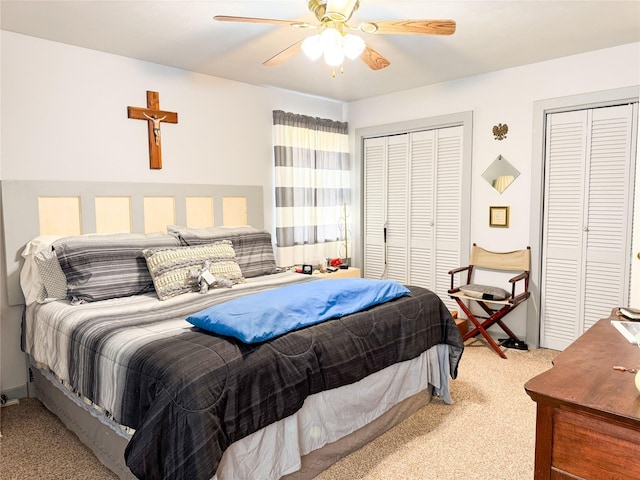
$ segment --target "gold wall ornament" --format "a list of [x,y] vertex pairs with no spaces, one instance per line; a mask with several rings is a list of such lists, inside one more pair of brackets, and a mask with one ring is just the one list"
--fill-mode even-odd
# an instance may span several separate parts
[[493,133],[495,137],[496,140],[501,140],[505,139],[508,131],[508,125],[499,123],[498,125],[494,125],[493,128]]

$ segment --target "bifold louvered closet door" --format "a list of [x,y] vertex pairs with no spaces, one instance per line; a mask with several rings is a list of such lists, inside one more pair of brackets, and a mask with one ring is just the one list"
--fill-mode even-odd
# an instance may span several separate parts
[[446,294],[449,284],[448,270],[460,264],[460,237],[462,213],[461,189],[463,126],[456,126],[423,131],[364,139],[364,276],[368,278],[389,278],[405,284],[425,287],[437,293],[449,307],[454,308],[454,304]]
[[598,320],[608,317],[613,307],[627,305],[629,300],[630,278],[630,259],[633,192],[633,168],[631,147],[634,133],[634,110],[637,116],[637,104],[551,114],[547,116],[545,174],[545,204],[543,237],[541,303],[541,346],[562,350]]

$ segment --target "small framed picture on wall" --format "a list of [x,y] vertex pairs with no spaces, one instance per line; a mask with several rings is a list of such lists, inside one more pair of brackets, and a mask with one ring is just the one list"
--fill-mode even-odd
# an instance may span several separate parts
[[509,228],[509,206],[490,206],[490,211],[489,226],[494,227]]

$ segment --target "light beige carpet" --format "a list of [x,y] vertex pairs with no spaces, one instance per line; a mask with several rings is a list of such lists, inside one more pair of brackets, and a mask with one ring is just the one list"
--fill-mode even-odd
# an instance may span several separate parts
[[447,405],[440,399],[436,399],[407,420],[339,462],[318,476],[315,480],[451,480],[472,479],[495,480],[527,480],[533,478],[535,442],[535,404],[522,388],[527,380],[551,368],[551,361],[558,352],[544,349],[526,351],[506,350],[507,360],[502,359],[479,339],[467,345],[461,361],[458,378],[452,382],[451,389],[454,405]]
[[[364,447],[345,458],[318,476],[315,480],[458,480],[465,479],[508,480],[533,478],[535,427],[535,404],[526,394],[523,387],[527,380],[551,367],[551,361],[557,352],[541,349],[528,351],[506,350],[507,360],[502,359],[480,341],[475,341],[467,345],[461,363],[457,380],[452,381],[452,395],[455,405],[446,405],[438,398],[407,420]],[[44,479],[112,479],[117,477],[105,468],[86,447],[35,399],[24,399],[17,405],[1,408],[0,426],[3,436],[0,440],[0,479]]]

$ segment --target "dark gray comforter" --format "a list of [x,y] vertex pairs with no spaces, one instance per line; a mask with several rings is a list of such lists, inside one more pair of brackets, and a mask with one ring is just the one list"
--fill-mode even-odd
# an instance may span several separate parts
[[214,475],[223,452],[233,442],[297,411],[309,395],[355,382],[394,363],[414,358],[435,344],[444,343],[451,345],[450,368],[454,379],[462,350],[461,337],[448,311],[435,294],[422,288],[412,287],[410,295],[356,314],[314,325],[261,344],[250,345],[231,338],[224,338],[195,329],[180,335],[146,345],[131,359],[127,381],[125,403],[130,406],[126,412],[125,423],[137,429],[126,450],[126,463],[137,477],[147,479],[209,479]]

